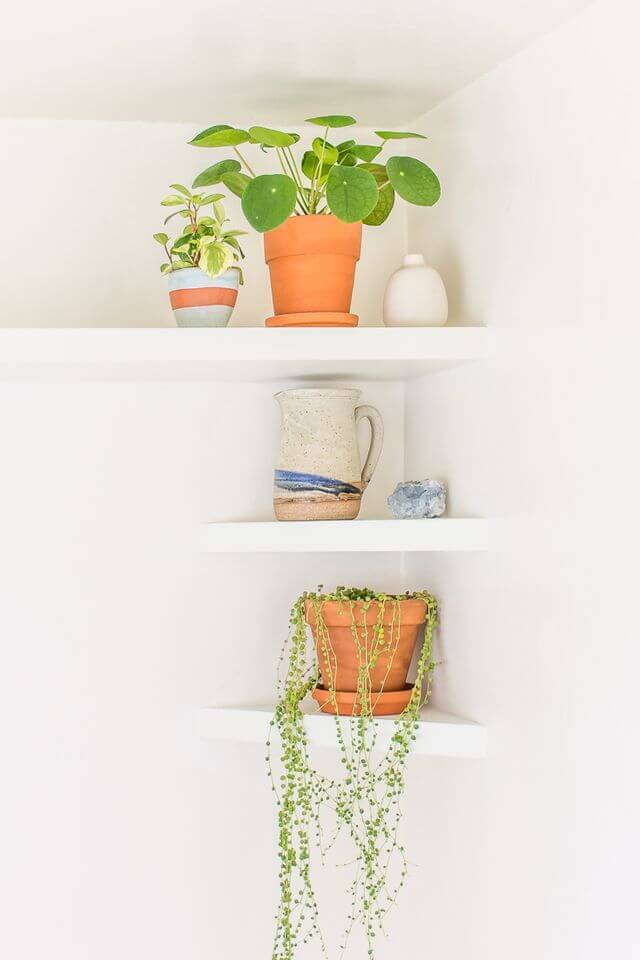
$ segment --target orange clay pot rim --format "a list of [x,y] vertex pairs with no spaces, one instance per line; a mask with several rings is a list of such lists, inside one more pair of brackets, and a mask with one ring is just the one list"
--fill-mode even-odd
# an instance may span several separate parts
[[[322,220],[328,220],[330,219],[342,223],[349,227],[353,223],[360,223],[363,221],[356,221],[348,222],[342,220],[333,214],[305,214],[294,214],[288,217],[283,223],[300,220],[302,219],[307,220],[317,219]],[[272,229],[279,229],[276,227]]]
[[[368,612],[382,606],[383,601],[375,600],[370,601],[356,600],[351,601],[347,599],[340,600],[330,599],[317,600],[305,599],[305,611],[313,610],[315,612],[316,606],[319,602],[321,612],[328,611],[341,614],[348,613],[351,608],[358,611]],[[407,609],[408,605],[422,604],[426,616],[427,604],[423,598],[400,598],[388,597],[384,604],[389,609],[394,609],[397,602],[401,609]]]
[[[331,596],[323,597],[307,597],[304,603],[309,604],[319,602],[323,605],[335,604],[361,606],[366,604],[367,608],[389,602],[393,603],[397,602],[401,604],[416,603],[423,603],[426,607],[426,602],[423,597],[419,596],[413,597],[407,597],[403,595],[387,595],[384,600],[373,599],[369,600],[350,600],[349,598],[337,599]],[[316,390],[322,393],[327,392],[322,388],[310,388],[308,391],[303,388],[298,388],[305,392],[312,392]],[[281,391],[284,393],[296,393],[297,389],[290,391]]]

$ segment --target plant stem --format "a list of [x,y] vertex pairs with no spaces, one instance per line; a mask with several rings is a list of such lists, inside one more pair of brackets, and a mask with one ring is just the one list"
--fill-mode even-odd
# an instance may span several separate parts
[[[283,149],[281,154],[280,148],[276,148],[278,155],[284,174],[291,177],[296,185],[298,197],[298,202],[302,209],[303,213],[309,213],[309,208],[306,201],[301,183],[297,179],[295,170],[295,166],[292,167],[289,157],[287,155],[286,150]],[[285,168],[285,161],[288,168],[288,172]]]
[[312,182],[310,202],[310,209],[312,213],[315,213],[319,197],[319,193],[316,186],[318,179],[322,176],[322,172],[326,142],[329,127],[326,127],[324,133],[320,159],[314,171],[314,174]]
[[232,148],[238,157],[241,162],[245,166],[251,177],[255,178],[256,174],[255,173],[249,164],[246,160],[242,155],[237,147],[233,146]]

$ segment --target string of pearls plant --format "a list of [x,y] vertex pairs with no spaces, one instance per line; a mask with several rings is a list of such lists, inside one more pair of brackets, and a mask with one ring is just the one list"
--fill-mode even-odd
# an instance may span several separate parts
[[[374,957],[375,942],[407,876],[407,855],[399,836],[406,763],[416,732],[421,707],[429,699],[433,668],[432,639],[437,620],[437,602],[426,590],[394,596],[369,590],[339,587],[329,595],[319,591],[300,595],[291,608],[289,635],[281,651],[277,703],[267,743],[267,764],[277,805],[279,836],[279,871],[280,897],[272,956],[273,960],[293,960],[299,947],[314,939],[319,940],[324,958],[329,954],[319,925],[318,906],[311,876],[312,849],[318,848],[322,864],[337,840],[346,836],[353,846],[352,875],[348,888],[350,906],[339,950],[342,958],[354,928],[361,926],[366,939],[369,960]],[[338,601],[349,610],[358,659],[357,716],[334,719],[342,773],[336,780],[319,772],[311,762],[301,703],[320,681],[320,665],[315,647],[308,639],[305,610],[310,603],[315,613],[318,642],[331,676],[329,703],[335,703],[335,656],[320,612],[326,601]],[[399,639],[401,600],[422,599],[426,608],[424,637],[417,664],[415,684],[408,706],[396,719],[390,745],[381,757],[373,757],[377,736],[377,724],[372,722],[371,670],[382,653],[391,654]],[[375,601],[380,605],[375,625],[357,629],[355,610],[367,610]],[[387,607],[393,607],[393,622],[385,640],[384,619]],[[277,727],[279,752],[276,759],[271,740]]]

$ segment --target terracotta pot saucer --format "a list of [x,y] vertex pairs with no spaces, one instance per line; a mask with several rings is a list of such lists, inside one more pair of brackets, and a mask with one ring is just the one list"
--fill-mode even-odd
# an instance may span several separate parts
[[359,317],[353,314],[338,312],[302,312],[276,315],[268,318],[265,322],[265,327],[354,327],[358,325]]
[[[406,684],[403,689],[395,691],[386,691],[371,694],[372,710],[374,716],[398,715],[407,707],[413,691],[413,685]],[[359,709],[355,709],[357,693],[349,691],[344,692],[336,691],[335,696],[338,715],[359,715]],[[312,693],[312,697],[320,706],[322,712],[335,715],[336,711],[334,704],[329,702],[330,694],[324,686],[318,686]]]

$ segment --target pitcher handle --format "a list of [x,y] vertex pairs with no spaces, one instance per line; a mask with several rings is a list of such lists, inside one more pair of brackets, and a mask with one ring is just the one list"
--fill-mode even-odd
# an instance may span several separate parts
[[362,467],[361,479],[363,486],[367,486],[371,479],[378,462],[382,450],[384,433],[383,421],[381,415],[377,409],[370,405],[361,405],[356,407],[355,412],[355,416],[356,424],[360,419],[365,418],[369,421],[371,429],[371,439],[369,448],[363,468]]

